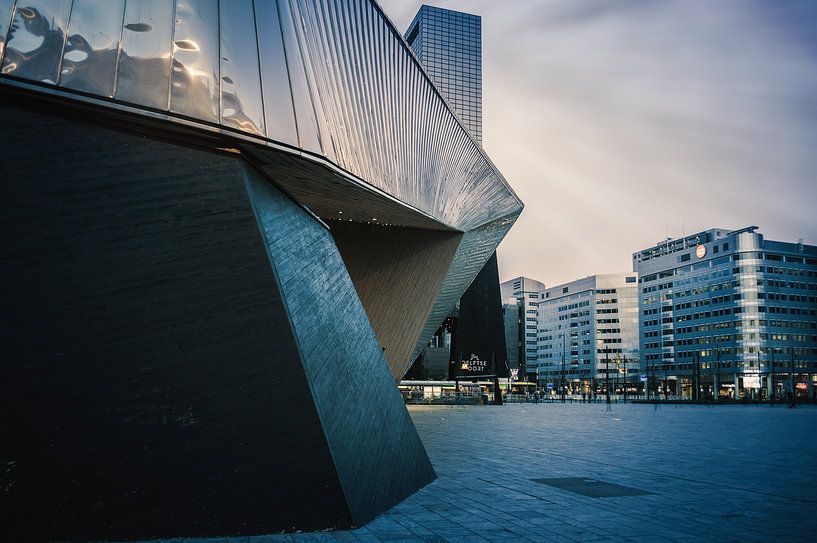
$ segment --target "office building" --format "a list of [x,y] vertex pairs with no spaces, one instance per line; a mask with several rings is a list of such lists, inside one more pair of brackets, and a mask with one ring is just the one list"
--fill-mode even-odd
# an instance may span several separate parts
[[487,262],[523,207],[471,133],[463,127],[377,4],[370,0],[267,0],[0,0],[0,149],[1,212],[2,350],[0,455],[5,473],[0,499],[3,541],[77,541],[222,537],[362,526],[436,477],[395,384]]
[[538,304],[538,369],[537,380],[546,388],[559,393],[563,387],[568,394],[602,393],[609,389],[611,393],[623,392],[625,388],[634,391],[639,388],[638,299],[637,275],[620,273],[595,275],[546,289],[540,296]]
[[508,366],[510,371],[510,375],[513,380],[520,380],[524,381],[527,377],[526,373],[524,355],[525,350],[524,343],[524,308],[520,301],[515,298],[511,297],[503,300],[502,306],[504,327],[506,348],[506,357]]
[[446,98],[456,114],[478,142],[482,142],[482,58],[481,17],[466,13],[431,6],[422,5],[406,32],[406,40],[414,53],[438,88]]
[[507,301],[512,297],[518,301],[520,316],[516,336],[520,338],[516,343],[520,368],[524,368],[524,374],[528,380],[535,379],[538,363],[538,307],[540,300],[544,298],[545,284],[537,280],[525,277],[517,277],[508,281],[503,282],[500,287],[502,299]]
[[668,239],[633,254],[633,269],[639,274],[640,346],[643,373],[648,373],[652,390],[682,398],[705,399],[717,394],[721,397],[780,398],[789,392],[804,396],[810,394],[817,367],[817,246],[766,240],[755,225],[738,230],[711,229],[678,239]]

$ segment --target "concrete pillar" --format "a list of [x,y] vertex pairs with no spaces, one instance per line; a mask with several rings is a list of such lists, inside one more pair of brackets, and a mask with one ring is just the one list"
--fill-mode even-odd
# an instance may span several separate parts
[[739,377],[740,379],[739,373],[736,372],[733,374],[734,378],[734,400],[738,400],[740,396],[740,384]]

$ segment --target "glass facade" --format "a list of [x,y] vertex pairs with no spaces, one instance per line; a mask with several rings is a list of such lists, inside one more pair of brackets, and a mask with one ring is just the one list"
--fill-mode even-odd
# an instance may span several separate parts
[[423,5],[408,28],[406,35],[407,41],[426,71],[447,100],[458,117],[478,142],[482,143],[482,67],[481,18],[475,15],[429,6]]
[[547,289],[541,296],[538,306],[538,378],[540,382],[552,384],[552,389],[560,389],[563,380],[568,393],[578,394],[602,391],[609,376],[611,391],[622,391],[625,385],[631,390],[638,388],[639,359],[638,328],[638,285],[635,273],[596,275]]
[[642,371],[649,373],[654,391],[684,398],[703,399],[718,394],[722,397],[780,398],[787,392],[806,395],[813,385],[812,380],[817,370],[817,247],[802,244],[766,241],[754,226],[736,231],[713,229],[677,240],[669,240],[633,255],[633,265],[639,276],[640,341],[642,356]]

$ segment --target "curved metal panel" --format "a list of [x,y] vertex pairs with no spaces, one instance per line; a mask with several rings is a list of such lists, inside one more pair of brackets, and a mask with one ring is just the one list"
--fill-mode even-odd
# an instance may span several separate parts
[[284,47],[277,2],[272,0],[255,2],[255,15],[264,107],[267,135],[271,139],[298,146],[298,137],[286,58]]
[[0,0],[0,62],[1,64],[4,52],[4,47],[8,32],[10,27],[11,19],[14,10],[15,0]]
[[177,0],[176,8],[171,81],[170,111],[212,123],[218,123],[220,115],[219,70],[219,27],[218,0]]
[[[175,26],[169,107],[165,101],[167,27],[159,19],[167,21],[170,1],[130,0],[126,5],[117,99],[235,128],[274,139],[326,157],[358,182],[362,181],[448,226],[466,231],[521,209],[521,203],[477,143],[458,120],[387,18],[372,0],[282,0],[261,2],[223,1],[224,13],[220,14],[218,0],[177,0]],[[13,31],[3,70],[15,76],[51,81],[58,57],[69,0],[25,0],[39,9],[17,9],[31,20],[20,31]],[[106,74],[103,85],[75,85],[87,92],[109,97],[110,54],[96,54],[83,60],[84,70]],[[85,14],[84,6],[97,3],[77,0],[78,21],[71,26],[114,28],[112,20]],[[73,37],[66,52],[66,86],[78,71]],[[76,35],[82,36],[103,30],[86,29]],[[113,37],[103,51],[112,50]],[[293,111],[297,143],[293,137]],[[261,67],[256,70],[256,51]],[[104,13],[116,11],[107,5]]]
[[170,72],[174,23],[174,5],[172,0],[127,0],[122,33],[122,42],[115,95],[115,99],[165,111],[169,109]]
[[[430,334],[475,277],[520,212],[523,206],[481,147],[467,131],[416,60],[398,32],[372,0],[222,0],[219,14],[219,0],[177,0],[174,13],[171,0],[127,0],[115,100],[156,109],[207,122],[197,126],[203,130],[218,130],[218,124],[255,136],[263,164],[280,162],[280,147],[265,144],[271,140],[299,148],[287,159],[322,171],[322,175],[288,180],[291,192],[329,219],[418,225],[430,220],[443,229],[466,232],[425,329]],[[3,64],[3,74],[54,83],[59,69],[71,0],[19,0]],[[77,69],[73,34],[86,39],[114,27],[111,21],[78,8],[65,58],[72,63],[63,83],[68,86]],[[82,60],[81,68],[89,73],[105,73],[96,88],[86,82],[75,87],[100,96],[111,96],[107,84],[111,61],[101,53]],[[390,204],[369,207],[350,190],[345,203],[355,207],[355,216],[344,215],[336,195],[343,183],[330,184],[336,176],[366,193],[366,197]],[[93,52],[113,50],[114,38],[88,49]],[[89,0],[77,0],[77,6],[97,5]],[[419,222],[404,219],[406,214],[423,219]]]
[[68,35],[63,54],[59,85],[101,96],[113,97],[120,40],[122,34],[125,0],[74,0],[68,30]]
[[71,0],[22,0],[17,5],[9,34],[1,72],[2,74],[56,85],[65,41],[66,29],[71,8]]
[[295,25],[288,0],[277,0],[278,8],[291,89],[299,140],[299,146],[303,149],[322,155],[322,149],[316,115],[305,72],[303,56],[295,32]]
[[[342,167],[382,189],[457,228],[468,230],[494,218],[519,210],[521,205],[476,143],[459,122],[383,15],[371,1],[290,0],[296,20],[301,19],[305,24],[295,26],[299,46],[305,59],[306,78],[315,88],[311,95],[330,142],[323,142],[323,147],[337,150],[334,160]],[[358,77],[346,76],[358,66]]]
[[221,54],[221,125],[230,126],[246,132],[264,136],[265,132],[259,68],[258,49],[255,30],[256,26],[254,17],[253,0],[220,0]]

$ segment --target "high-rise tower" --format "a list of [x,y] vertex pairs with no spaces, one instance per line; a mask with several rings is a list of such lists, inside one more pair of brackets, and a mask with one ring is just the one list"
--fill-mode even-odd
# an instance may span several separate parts
[[449,103],[457,116],[480,144],[482,143],[482,62],[481,17],[475,15],[429,6],[423,4],[408,29],[406,37],[408,43],[428,74]]

